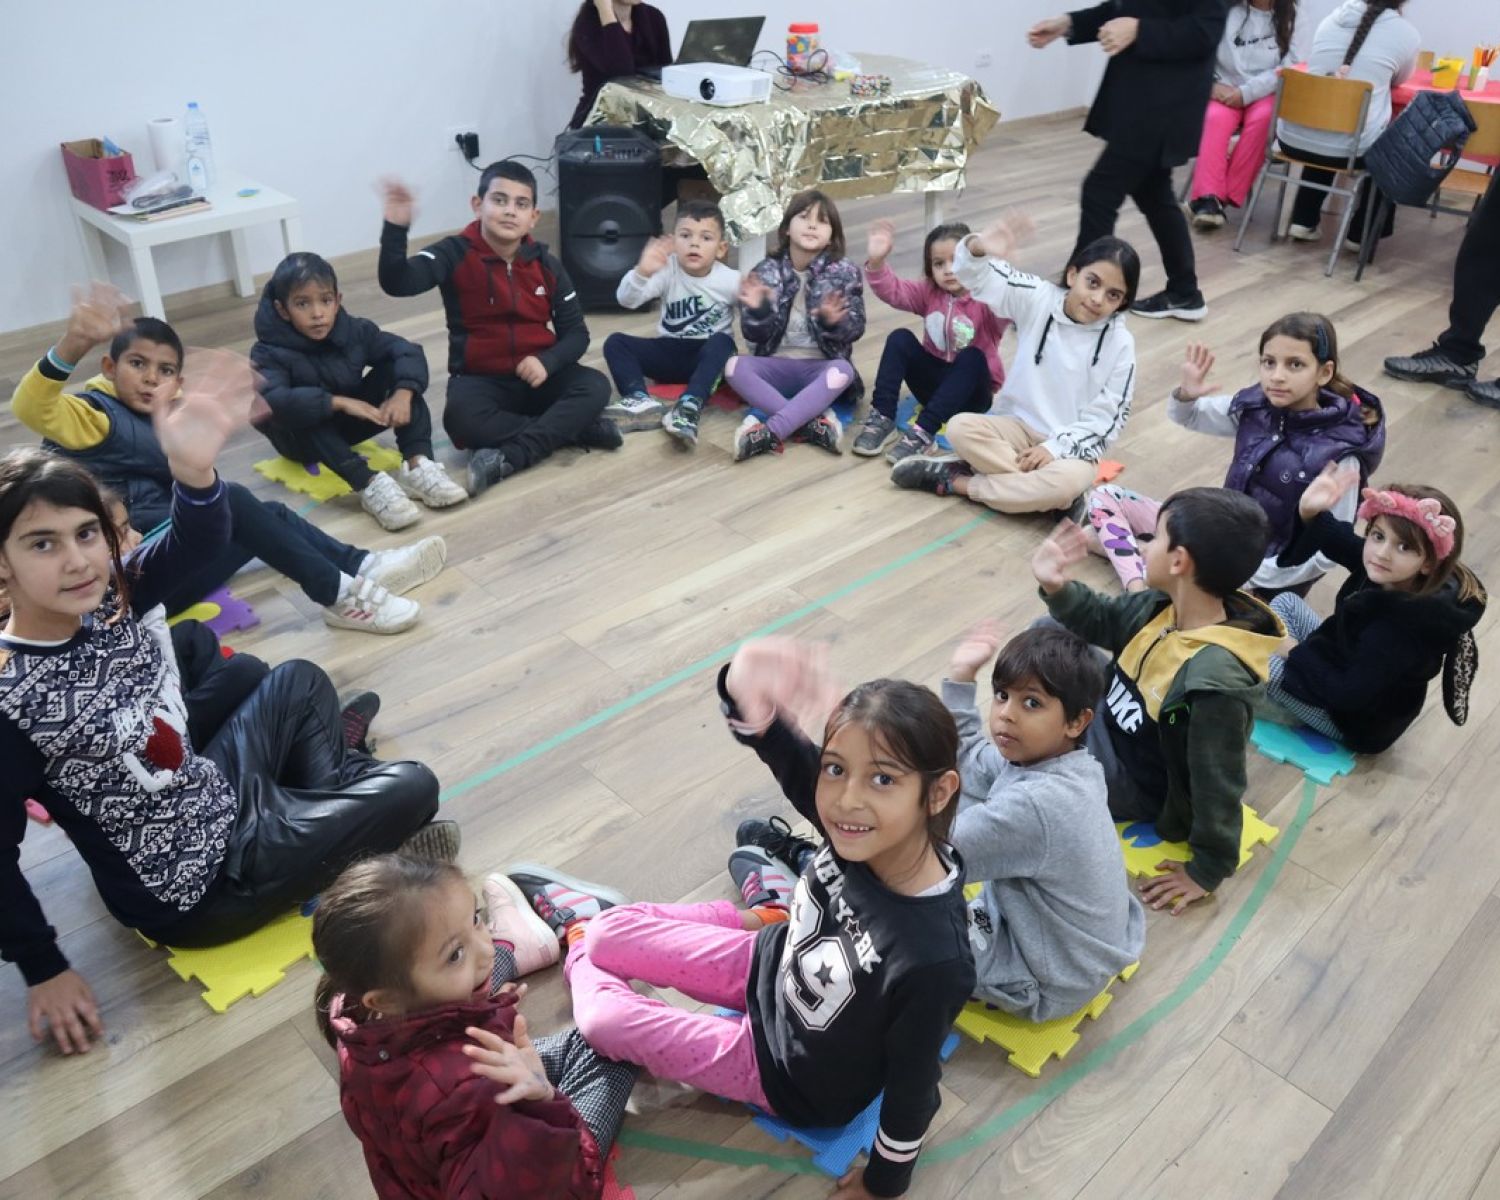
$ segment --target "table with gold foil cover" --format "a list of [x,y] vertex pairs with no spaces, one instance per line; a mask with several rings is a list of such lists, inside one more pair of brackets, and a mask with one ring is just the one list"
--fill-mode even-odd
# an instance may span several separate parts
[[888,75],[892,84],[888,95],[852,97],[847,79],[820,84],[798,78],[786,92],[773,87],[769,102],[723,108],[669,97],[658,83],[642,78],[612,80],[602,88],[586,123],[638,127],[664,147],[664,166],[700,162],[719,193],[731,241],[739,242],[778,228],[786,201],[799,190],[816,187],[837,199],[887,194],[954,190],[962,186],[969,155],[1000,117],[977,82],[964,74],[897,57],[859,54],[862,73]]

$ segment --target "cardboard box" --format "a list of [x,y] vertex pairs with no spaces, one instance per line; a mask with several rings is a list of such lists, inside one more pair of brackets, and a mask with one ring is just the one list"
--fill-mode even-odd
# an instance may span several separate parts
[[123,189],[136,177],[130,153],[107,157],[100,139],[84,139],[61,143],[61,150],[71,191],[74,196],[95,207],[105,209],[124,202]]

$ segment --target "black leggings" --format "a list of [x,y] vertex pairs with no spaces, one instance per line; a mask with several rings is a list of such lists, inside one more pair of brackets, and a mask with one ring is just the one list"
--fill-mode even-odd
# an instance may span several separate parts
[[295,660],[275,666],[206,746],[202,755],[216,764],[240,798],[239,812],[218,877],[199,906],[166,929],[142,929],[153,940],[186,947],[212,945],[239,938],[320,891],[351,861],[366,854],[392,851],[436,814],[439,786],[431,770],[416,762],[382,762],[345,746],[338,697],[325,671],[310,662]]

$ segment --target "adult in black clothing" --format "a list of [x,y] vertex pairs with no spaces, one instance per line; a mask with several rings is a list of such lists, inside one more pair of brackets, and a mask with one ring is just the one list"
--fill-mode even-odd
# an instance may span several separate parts
[[1128,195],[1146,218],[1160,249],[1166,274],[1165,290],[1136,302],[1130,311],[1151,318],[1203,319],[1208,309],[1197,282],[1193,245],[1186,220],[1172,189],[1172,168],[1196,155],[1212,85],[1215,56],[1226,18],[1227,0],[1108,0],[1100,5],[1041,21],[1028,32],[1029,43],[1038,49],[1063,36],[1072,45],[1096,40],[1111,58],[1084,127],[1107,145],[1083,181],[1078,248],[1113,233],[1121,204]]
[[1486,353],[1482,340],[1486,325],[1500,304],[1500,188],[1492,182],[1471,219],[1455,260],[1453,293],[1449,310],[1450,324],[1430,349],[1408,357],[1390,357],[1383,362],[1386,373],[1397,378],[1432,383],[1463,390],[1471,401],[1500,409],[1500,377],[1483,383],[1477,379],[1477,368]]
[[582,76],[583,92],[569,124],[570,129],[579,128],[585,121],[603,84],[613,78],[635,75],[647,68],[658,69],[670,63],[672,58],[668,25],[660,10],[639,0],[583,0],[573,22],[568,41],[569,68]]

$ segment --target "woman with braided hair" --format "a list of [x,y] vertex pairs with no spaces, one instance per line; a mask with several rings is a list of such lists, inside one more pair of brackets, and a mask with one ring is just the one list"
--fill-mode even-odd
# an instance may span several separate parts
[[[1308,72],[1371,82],[1372,88],[1364,129],[1358,134],[1356,166],[1363,166],[1363,155],[1391,122],[1391,89],[1406,79],[1414,70],[1420,42],[1418,30],[1400,14],[1406,0],[1345,0],[1318,25],[1307,61]],[[1349,138],[1282,121],[1276,133],[1282,149],[1306,161],[1340,167],[1348,160]],[[1316,241],[1325,192],[1303,186],[1296,193],[1288,236],[1297,241]],[[1360,190],[1358,203],[1348,230],[1348,240],[1358,243],[1363,233],[1367,207],[1371,200],[1371,186],[1367,180]],[[1327,185],[1336,172],[1315,167],[1304,167],[1303,180]],[[1393,208],[1383,229],[1377,232],[1380,237],[1388,236],[1393,230]]]

